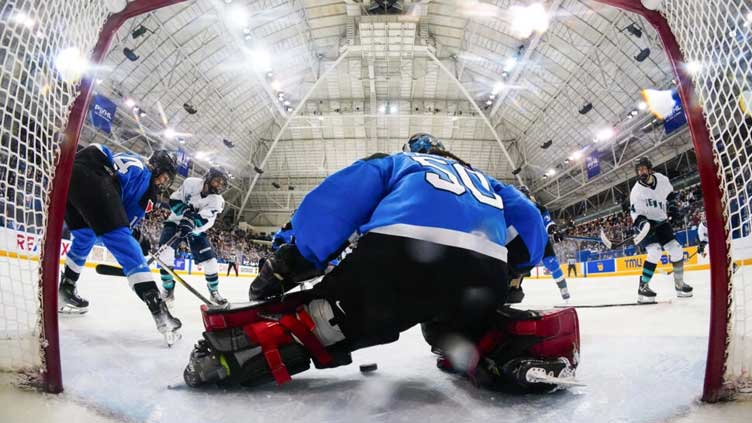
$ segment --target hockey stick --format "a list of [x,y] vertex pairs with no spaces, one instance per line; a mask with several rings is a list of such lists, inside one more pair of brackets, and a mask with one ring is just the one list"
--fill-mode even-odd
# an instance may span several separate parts
[[[95,267],[95,271],[99,274],[111,276],[126,276],[123,271],[122,267],[112,265],[102,264],[97,264]],[[151,254],[151,257],[147,261],[146,265],[148,266],[155,261],[155,256],[161,255],[165,248],[173,243],[179,237],[179,233],[177,233],[174,235],[155,252]]]
[[152,255],[155,261],[165,270],[177,281],[208,306],[219,307],[217,304],[211,301],[205,297],[181,277],[170,267],[164,264],[164,262],[156,255]]

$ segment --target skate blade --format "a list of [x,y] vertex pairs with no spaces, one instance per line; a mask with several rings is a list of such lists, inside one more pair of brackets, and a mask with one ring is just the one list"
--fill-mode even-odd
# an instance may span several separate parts
[[638,303],[643,304],[655,303],[656,302],[656,298],[654,297],[648,297],[640,295],[638,295]]
[[182,334],[178,331],[171,331],[163,334],[164,337],[168,347],[169,348],[182,338]]
[[685,292],[677,291],[677,297],[680,298],[688,298],[693,296],[693,293],[691,292]]
[[60,314],[71,315],[81,315],[85,314],[89,311],[88,308],[82,308],[71,306],[66,304],[59,307],[58,311]]
[[528,381],[534,383],[543,383],[555,385],[563,387],[585,386],[587,385],[577,380],[573,377],[566,377],[566,378],[547,375],[543,369],[532,369],[528,372],[527,379]]

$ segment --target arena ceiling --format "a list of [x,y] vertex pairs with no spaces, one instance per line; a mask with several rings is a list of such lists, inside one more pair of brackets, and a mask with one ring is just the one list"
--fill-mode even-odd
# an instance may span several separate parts
[[[344,0],[197,0],[175,5],[132,20],[120,30],[100,72],[97,90],[120,104],[116,130],[105,141],[140,153],[160,145],[187,150],[199,169],[218,163],[233,172],[233,187],[226,197],[238,220],[262,226],[284,223],[306,193],[332,172],[374,152],[397,152],[412,133],[429,132],[439,137],[451,151],[500,180],[527,184],[551,209],[561,208],[622,182],[632,174],[631,159],[646,152],[658,163],[691,148],[686,129],[667,136],[648,113],[638,108],[642,88],[666,89],[672,85],[670,67],[655,32],[641,18],[591,0],[539,0],[550,17],[547,30],[522,36],[513,7],[530,6],[534,1],[457,1],[448,0],[398,1],[390,14],[375,9],[387,2]],[[601,175],[588,181],[583,160],[596,149],[601,157]],[[106,136],[88,129],[89,141]]]

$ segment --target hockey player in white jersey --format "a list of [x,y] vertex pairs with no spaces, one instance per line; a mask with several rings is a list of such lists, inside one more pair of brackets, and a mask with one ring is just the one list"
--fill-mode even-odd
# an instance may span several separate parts
[[642,157],[635,162],[635,169],[638,179],[630,194],[631,214],[634,228],[637,234],[634,239],[635,244],[640,244],[647,250],[647,257],[644,263],[638,291],[638,303],[655,302],[656,293],[650,289],[649,284],[664,249],[668,251],[670,260],[672,264],[676,292],[678,297],[691,297],[693,288],[684,282],[683,249],[674,236],[669,218],[678,215],[678,208],[675,202],[676,195],[669,180],[665,175],[654,172],[651,161],[646,157]]
[[[226,190],[228,183],[228,177],[226,171],[220,167],[211,167],[204,178],[191,177],[184,180],[180,188],[170,196],[170,207],[172,211],[164,225],[159,242],[161,246],[171,240],[177,232],[180,236],[162,251],[160,258],[166,264],[174,264],[175,250],[184,240],[188,243],[195,263],[203,267],[208,288],[212,300],[218,304],[224,304],[228,301],[222,297],[218,291],[219,280],[218,275],[218,264],[215,253],[205,232],[212,227],[217,216],[224,210],[224,200],[221,194]],[[171,302],[174,298],[174,290],[175,284],[172,275],[162,268],[160,272],[165,294],[165,300]]]
[[707,253],[706,253],[705,249],[708,243],[708,230],[705,221],[704,214],[701,220],[697,226],[698,246],[697,252],[705,257]]

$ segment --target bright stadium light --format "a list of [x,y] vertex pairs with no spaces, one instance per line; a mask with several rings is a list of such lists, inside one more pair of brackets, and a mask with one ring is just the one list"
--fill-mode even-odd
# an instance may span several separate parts
[[599,130],[596,135],[596,139],[598,142],[602,141],[606,141],[610,139],[615,135],[615,130],[611,127],[610,127]]
[[555,175],[556,174],[556,170],[552,168],[546,172],[547,177],[548,176],[551,177]]
[[265,49],[261,48],[257,48],[251,52],[253,67],[258,71],[269,71],[271,68],[271,59],[268,53]]
[[687,63],[686,64],[686,68],[688,72],[692,75],[696,75],[700,73],[702,71],[703,67],[702,63],[698,61],[691,61]]
[[492,93],[494,94],[494,95],[499,93],[500,92],[504,89],[505,85],[503,82],[498,82],[494,85]]
[[169,139],[173,139],[175,137],[176,133],[176,131],[172,128],[166,128],[164,131],[164,136]]
[[279,81],[275,80],[273,81],[272,81],[270,85],[273,90],[278,91],[281,89],[281,84]]
[[578,160],[582,157],[582,153],[579,149],[578,151],[576,151],[569,157],[573,160]]
[[399,110],[398,105],[394,104],[392,104],[389,109],[390,113],[393,114],[397,114]]
[[505,62],[503,70],[506,72],[510,72],[514,67],[517,63],[517,58],[513,57],[509,57]]
[[541,3],[536,3],[526,7],[524,6],[512,6],[509,11],[511,15],[511,19],[512,24],[510,28],[513,36],[522,39],[528,38],[534,32],[543,33],[548,29],[550,18],[545,9]]
[[77,47],[70,47],[60,51],[55,58],[55,67],[64,81],[70,83],[74,83],[80,80],[83,75],[89,68],[89,63],[81,52]]
[[248,23],[248,12],[246,8],[241,5],[238,4],[234,5],[230,5],[227,9],[226,17],[230,24],[237,28],[241,28],[245,27]]
[[638,104],[638,108],[640,111],[644,111],[648,109],[648,104],[644,101],[640,101]]
[[386,111],[386,106],[387,105],[383,104],[378,107],[378,112],[382,114],[384,114]]
[[124,102],[125,106],[129,108],[132,108],[136,106],[136,101],[130,98],[126,98]]

